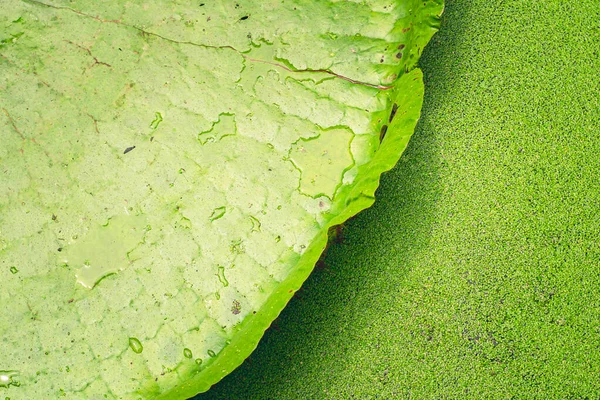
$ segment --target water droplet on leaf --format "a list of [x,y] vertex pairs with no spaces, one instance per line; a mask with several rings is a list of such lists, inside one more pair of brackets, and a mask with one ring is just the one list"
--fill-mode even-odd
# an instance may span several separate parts
[[8,388],[9,386],[13,386],[17,387],[20,386],[20,382],[18,382],[15,378],[20,374],[16,371],[14,371],[0,370],[0,387]]
[[250,218],[252,225],[251,232],[260,232],[261,225],[260,221],[256,218],[252,216],[250,216]]
[[230,284],[229,283],[225,277],[224,268],[223,266],[219,266],[218,269],[218,273],[217,275],[219,280],[224,287],[226,287]]
[[89,289],[93,288],[99,281],[108,276],[120,272],[130,264],[126,254],[144,239],[147,223],[145,216],[124,215],[110,218],[106,225],[97,225],[86,234],[81,240],[66,247],[64,253],[64,261],[70,265],[77,267],[75,274],[78,283]]
[[138,354],[142,352],[143,351],[143,347],[139,339],[135,338],[129,338],[129,345],[132,350],[136,353]]
[[153,129],[157,129],[158,126],[163,120],[162,116],[160,112],[155,112],[155,117],[153,121],[151,122],[150,127]]
[[213,210],[213,211],[209,219],[210,219],[211,222],[221,218],[222,217],[223,217],[226,212],[226,208],[225,206],[221,206]]

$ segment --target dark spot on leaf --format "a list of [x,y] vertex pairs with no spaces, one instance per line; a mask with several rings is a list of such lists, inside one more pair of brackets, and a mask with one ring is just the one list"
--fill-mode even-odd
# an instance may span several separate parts
[[404,44],[400,44],[398,47],[398,50],[402,50],[406,47],[405,46]]
[[387,132],[388,127],[387,125],[383,125],[380,132],[380,144],[383,141]]
[[[328,230],[328,239],[330,243],[334,243],[339,244],[343,243],[345,239],[344,232],[344,225],[340,224],[332,227]],[[318,262],[322,261],[323,257],[322,256]]]
[[128,153],[134,149],[136,148],[136,146],[132,146],[130,147],[129,147],[125,149],[123,154],[127,154]]
[[62,252],[63,248],[61,247],[60,246],[57,250],[58,252]]
[[395,102],[392,107],[391,114],[390,112],[389,122],[391,123],[395,116],[398,109],[398,106]]
[[239,301],[235,300],[233,300],[232,309],[231,307],[232,314],[236,315],[240,314],[241,310],[241,305]]
[[250,17],[248,16],[244,16],[240,18],[240,21],[246,20]]
[[403,53],[399,52],[396,54],[396,58],[401,59],[402,58],[402,54]]

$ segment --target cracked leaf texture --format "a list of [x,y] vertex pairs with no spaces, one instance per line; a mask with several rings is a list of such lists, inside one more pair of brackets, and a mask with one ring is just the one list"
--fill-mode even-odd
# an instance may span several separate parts
[[306,278],[326,245],[328,229],[372,204],[380,174],[394,165],[411,135],[419,115],[423,89],[420,71],[414,68],[420,52],[436,29],[442,8],[440,1],[270,1],[180,1],[2,0],[0,15],[0,398],[124,399],[185,398],[207,389],[241,363],[255,347],[262,334]]

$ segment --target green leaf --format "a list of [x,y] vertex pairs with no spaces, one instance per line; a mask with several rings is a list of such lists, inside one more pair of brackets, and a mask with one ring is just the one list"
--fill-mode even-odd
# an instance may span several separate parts
[[394,165],[405,148],[419,116],[423,92],[422,76],[414,63],[437,27],[442,8],[441,1],[215,2],[198,3],[65,0],[6,0],[0,10],[0,287],[0,395],[14,399],[49,398],[185,398],[205,390],[239,365],[253,350],[266,329],[306,279],[326,245],[328,230],[372,204],[380,175]]

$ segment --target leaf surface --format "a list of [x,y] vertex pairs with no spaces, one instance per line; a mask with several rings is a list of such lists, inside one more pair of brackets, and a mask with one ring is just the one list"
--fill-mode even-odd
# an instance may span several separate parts
[[0,330],[0,395],[14,399],[49,398],[185,398],[206,390],[242,362],[311,271],[327,243],[328,230],[372,204],[380,174],[395,165],[411,135],[419,115],[423,92],[421,72],[414,68],[420,52],[437,28],[442,6],[439,1],[264,1],[150,2],[70,0],[5,0],[0,11]]

